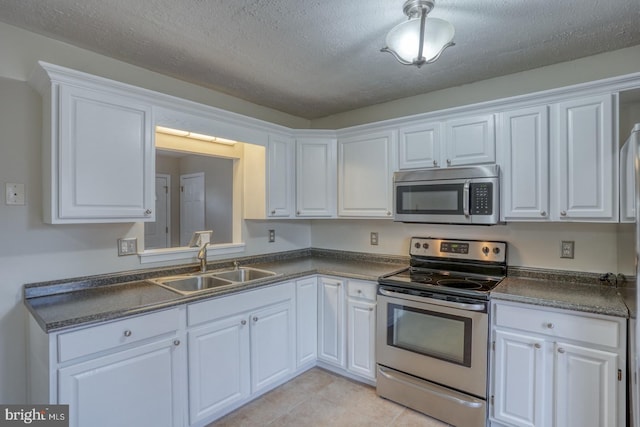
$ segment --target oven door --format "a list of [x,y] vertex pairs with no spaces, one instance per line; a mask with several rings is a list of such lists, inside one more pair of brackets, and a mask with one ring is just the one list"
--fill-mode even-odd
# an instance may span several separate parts
[[379,364],[486,400],[487,357],[488,351],[488,302],[459,303],[405,294],[381,287],[378,295],[376,335],[376,356]]

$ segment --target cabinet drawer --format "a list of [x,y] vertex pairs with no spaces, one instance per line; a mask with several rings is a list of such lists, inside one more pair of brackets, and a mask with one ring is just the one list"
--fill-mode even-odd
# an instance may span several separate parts
[[377,284],[368,282],[353,280],[349,280],[347,287],[348,296],[353,297],[365,299],[372,301],[376,301]]
[[178,308],[121,320],[61,334],[57,336],[58,350],[58,362],[64,362],[79,357],[115,348],[120,346],[176,331],[180,326],[180,317]]
[[620,322],[615,320],[601,317],[531,308],[518,305],[503,304],[497,303],[494,307],[495,326],[517,329],[555,337],[616,348],[620,346]]

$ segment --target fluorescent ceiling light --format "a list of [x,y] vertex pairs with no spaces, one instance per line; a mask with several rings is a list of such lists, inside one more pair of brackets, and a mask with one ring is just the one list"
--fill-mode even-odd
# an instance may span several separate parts
[[156,126],[156,132],[170,135],[190,138],[208,142],[212,142],[227,145],[235,145],[238,141],[197,133],[175,129],[161,126]]

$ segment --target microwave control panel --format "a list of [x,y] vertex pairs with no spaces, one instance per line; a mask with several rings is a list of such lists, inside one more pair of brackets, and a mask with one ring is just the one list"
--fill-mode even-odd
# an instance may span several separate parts
[[492,183],[472,183],[470,186],[470,215],[493,215],[493,187]]

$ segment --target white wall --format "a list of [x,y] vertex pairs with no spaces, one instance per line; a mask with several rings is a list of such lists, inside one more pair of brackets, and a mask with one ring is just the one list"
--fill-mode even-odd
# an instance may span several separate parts
[[[551,223],[547,224],[529,223],[510,223],[506,225],[486,226],[468,226],[396,223],[390,220],[325,220],[312,222],[311,240],[313,247],[340,250],[400,255],[408,255],[410,236],[482,239],[508,241],[508,265],[601,273],[618,271],[628,274],[633,270],[633,263],[626,254],[622,258],[623,264],[618,266],[618,251],[617,224]],[[560,259],[560,243],[563,239],[575,241],[575,259]],[[371,246],[369,242],[370,232],[379,232],[379,246]],[[619,250],[626,251],[630,242],[625,242]]]

